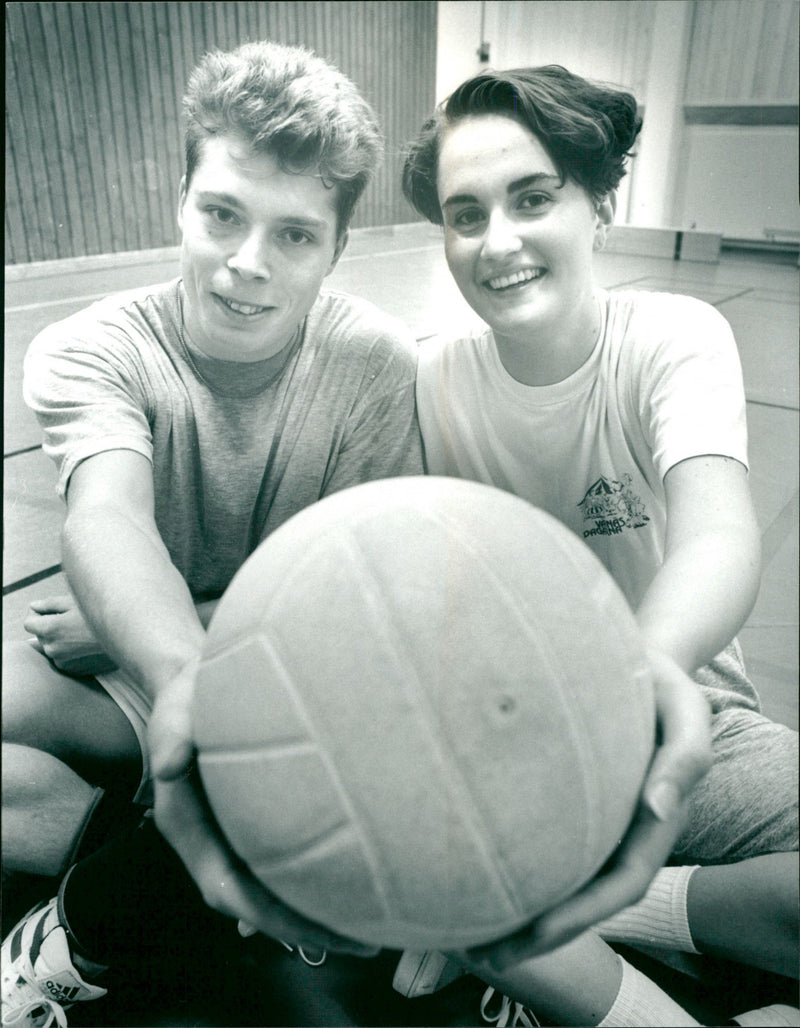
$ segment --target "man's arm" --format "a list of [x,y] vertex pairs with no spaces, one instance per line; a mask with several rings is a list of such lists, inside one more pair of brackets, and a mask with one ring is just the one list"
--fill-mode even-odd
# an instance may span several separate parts
[[373,948],[347,940],[297,914],[273,897],[235,857],[220,833],[204,799],[193,765],[190,713],[195,670],[206,634],[185,581],[172,563],[155,524],[152,477],[148,460],[131,451],[111,451],[86,460],[73,474],[68,493],[68,512],[63,535],[63,564],[76,597],[103,648],[121,667],[134,674],[155,702],[147,730],[151,763],[155,776],[155,812],[158,827],[178,853],[210,906],[229,916],[244,920],[270,936],[309,946],[362,955],[374,953]]
[[70,585],[81,608],[105,652],[138,680],[152,699],[199,653],[205,635],[186,583],[173,564],[155,524],[152,471],[149,462],[140,454],[126,450],[114,450],[95,455],[80,464],[72,475],[67,496],[68,509],[62,539],[62,560]]

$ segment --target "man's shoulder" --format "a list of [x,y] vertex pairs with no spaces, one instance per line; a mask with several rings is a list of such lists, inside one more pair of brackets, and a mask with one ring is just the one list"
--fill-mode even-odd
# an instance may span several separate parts
[[370,349],[381,347],[396,348],[403,351],[414,352],[416,343],[408,326],[400,319],[383,310],[370,301],[346,292],[327,288],[322,290],[309,315],[309,328],[327,342],[337,344],[346,340],[349,346]]
[[139,287],[102,296],[89,305],[46,327],[36,336],[31,345],[32,350],[56,347],[65,348],[82,344],[91,345],[95,341],[99,342],[111,333],[124,333],[135,326],[148,325],[152,327],[159,321],[171,322],[179,315],[179,280],[175,279],[168,282]]

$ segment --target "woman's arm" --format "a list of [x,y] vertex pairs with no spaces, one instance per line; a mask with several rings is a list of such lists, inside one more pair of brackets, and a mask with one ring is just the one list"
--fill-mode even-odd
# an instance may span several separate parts
[[665,478],[667,521],[664,563],[651,584],[636,614],[648,646],[669,657],[689,675],[708,662],[731,641],[747,619],[756,600],[760,578],[760,534],[754,513],[745,466],[734,459],[714,455],[691,458],[671,467]]

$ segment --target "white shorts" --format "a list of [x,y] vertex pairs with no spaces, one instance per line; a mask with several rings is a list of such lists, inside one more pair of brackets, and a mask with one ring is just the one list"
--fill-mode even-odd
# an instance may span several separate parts
[[129,720],[138,739],[142,757],[142,777],[134,799],[136,803],[152,806],[154,798],[147,740],[147,727],[152,707],[152,702],[145,692],[129,674],[120,669],[95,676],[98,682],[117,704]]

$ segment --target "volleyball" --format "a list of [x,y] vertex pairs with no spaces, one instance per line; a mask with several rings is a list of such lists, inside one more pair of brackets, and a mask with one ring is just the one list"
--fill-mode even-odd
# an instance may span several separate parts
[[214,815],[232,848],[265,886],[290,907],[343,935],[383,948],[455,950],[489,942],[511,933],[582,887],[608,861],[631,821],[655,742],[655,709],[652,683],[634,615],[612,578],[584,543],[554,518],[512,494],[475,482],[425,476],[378,481],[341,491],[296,514],[261,544],[237,573],[215,611],[196,681],[193,718],[201,779]]

